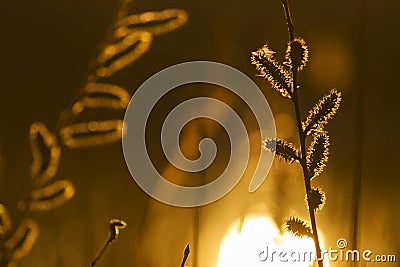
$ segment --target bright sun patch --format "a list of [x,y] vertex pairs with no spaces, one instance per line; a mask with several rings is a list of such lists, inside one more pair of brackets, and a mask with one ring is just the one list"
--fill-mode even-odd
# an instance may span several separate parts
[[[311,238],[298,238],[286,232],[282,232],[270,218],[266,217],[260,216],[258,217],[251,217],[244,220],[241,231],[239,228],[239,222],[235,223],[228,231],[221,244],[218,259],[218,267],[241,267],[245,266],[249,267],[268,266],[300,266],[305,267],[312,266],[313,261],[309,262],[310,255],[314,255],[315,248]],[[280,253],[286,253],[285,257],[284,255],[279,256]]]

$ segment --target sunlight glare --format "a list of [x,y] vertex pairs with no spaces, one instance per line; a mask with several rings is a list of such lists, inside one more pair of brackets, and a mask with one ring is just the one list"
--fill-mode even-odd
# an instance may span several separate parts
[[[312,262],[308,261],[310,253],[307,253],[306,261],[303,260],[305,253],[314,251],[314,245],[312,239],[308,238],[298,238],[286,232],[282,232],[270,218],[260,216],[256,217],[246,218],[240,231],[239,227],[239,223],[235,223],[228,231],[221,244],[218,259],[218,267],[241,267],[245,266],[249,267],[266,266],[300,266],[304,267],[311,266]],[[286,257],[279,258],[279,252],[287,252]],[[293,258],[290,256],[293,252]]]

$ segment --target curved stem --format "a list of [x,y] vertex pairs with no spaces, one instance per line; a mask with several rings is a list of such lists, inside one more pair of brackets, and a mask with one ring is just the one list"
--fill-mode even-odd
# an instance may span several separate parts
[[[293,82],[292,85],[292,91],[291,95],[295,111],[297,125],[301,150],[301,154],[300,163],[302,168],[307,199],[309,199],[309,195],[311,191],[311,187],[310,178],[308,173],[306,157],[306,147],[305,143],[306,139],[306,134],[303,130],[302,125],[301,114],[299,104],[297,89],[297,76],[298,72],[296,68],[291,68]],[[316,251],[316,255],[319,267],[323,267],[323,260],[321,256],[321,251],[318,234],[314,210],[308,206],[308,209],[311,223],[313,238],[315,246]],[[290,12],[290,9],[287,0],[281,0],[285,13],[286,20],[288,28],[289,40],[291,43],[294,39],[294,28]]]

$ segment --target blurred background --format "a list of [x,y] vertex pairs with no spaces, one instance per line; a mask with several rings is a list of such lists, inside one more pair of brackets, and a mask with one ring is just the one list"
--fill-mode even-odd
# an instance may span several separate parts
[[[300,76],[300,98],[303,115],[320,98],[333,87],[343,92],[343,102],[339,113],[327,127],[331,137],[331,156],[324,174],[314,181],[327,193],[327,205],[317,215],[317,223],[323,237],[324,248],[336,247],[336,240],[344,237],[352,247],[355,228],[359,249],[370,249],[376,254],[396,254],[400,258],[400,197],[398,193],[400,182],[397,167],[400,163],[400,131],[398,109],[400,93],[396,77],[399,69],[398,36],[400,2],[396,0],[376,1],[290,0],[296,33],[308,41],[310,52],[310,63]],[[154,267],[179,266],[186,244],[190,244],[192,251],[186,264],[194,267],[243,266],[238,260],[225,264],[252,245],[246,245],[236,250],[226,249],[233,245],[224,243],[228,234],[249,228],[253,238],[270,226],[275,239],[284,234],[281,225],[288,216],[298,216],[308,220],[304,199],[304,187],[299,166],[275,161],[268,177],[259,190],[251,194],[246,191],[254,165],[250,165],[244,177],[235,189],[219,201],[200,208],[179,208],[166,205],[151,198],[139,188],[130,175],[123,158],[121,141],[105,145],[75,149],[63,148],[57,179],[69,179],[76,187],[75,197],[57,209],[30,214],[40,227],[40,235],[30,254],[19,261],[17,266],[88,266],[108,235],[108,219],[116,217],[129,223],[117,242],[111,246],[98,266],[139,266]],[[15,214],[18,201],[28,189],[29,172],[32,159],[28,136],[30,123],[42,121],[50,130],[54,130],[60,113],[72,100],[85,75],[89,61],[97,44],[101,41],[117,7],[118,1],[102,0],[39,1],[5,1],[2,5],[0,50],[1,54],[0,151],[1,157],[0,200],[9,210],[11,215]],[[278,95],[250,64],[250,53],[268,42],[277,53],[276,58],[283,60],[287,39],[287,31],[280,0],[225,1],[167,0],[135,0],[129,14],[173,8],[184,9],[190,17],[185,25],[174,31],[154,37],[149,51],[130,66],[117,73],[106,81],[122,86],[132,94],[150,76],[168,66],[192,60],[208,60],[224,63],[243,71],[259,85],[269,102],[275,117],[278,137],[297,142],[296,127],[291,103]],[[190,85],[181,88],[161,105],[155,116],[156,125],[176,101],[200,95],[215,96],[231,104],[247,118],[250,131],[254,133],[254,119],[241,102],[225,94],[221,88],[205,85]],[[187,128],[181,138],[182,148],[189,156],[196,157],[198,141],[204,136],[211,136],[222,142],[221,148],[227,145],[223,131],[210,121],[204,121]],[[157,153],[154,159],[161,162],[160,171],[177,182],[190,183],[183,174],[168,167]],[[399,266],[399,263],[362,263],[358,266]],[[224,167],[226,151],[214,165],[217,170]],[[214,170],[200,174],[202,181],[211,181]],[[328,266],[351,266],[346,262],[331,262]],[[355,202],[360,215],[355,222]],[[157,141],[157,133],[152,133],[149,138]]]

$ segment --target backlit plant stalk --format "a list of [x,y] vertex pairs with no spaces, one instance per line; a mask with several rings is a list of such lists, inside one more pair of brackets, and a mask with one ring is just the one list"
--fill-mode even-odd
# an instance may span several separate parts
[[[324,128],[327,123],[336,113],[339,107],[341,100],[341,93],[333,89],[317,103],[313,106],[304,122],[301,118],[298,93],[299,88],[297,80],[298,73],[303,70],[308,61],[309,54],[308,47],[304,39],[295,36],[293,24],[289,7],[287,0],[281,0],[283,7],[288,28],[289,38],[288,46],[286,52],[284,64],[280,64],[274,57],[275,52],[267,44],[253,53],[251,59],[252,64],[255,65],[261,76],[270,82],[271,86],[279,92],[282,96],[290,99],[294,108],[300,145],[300,149],[296,148],[293,144],[281,139],[267,140],[264,143],[264,148],[274,152],[277,158],[284,160],[288,163],[299,162],[302,168],[306,193],[306,201],[310,219],[311,228],[306,222],[299,218],[291,217],[286,221],[286,229],[297,237],[309,237],[314,240],[316,255],[319,267],[323,267],[323,260],[321,256],[321,248],[319,240],[315,215],[317,211],[321,210],[325,202],[326,196],[324,192],[318,187],[312,188],[311,180],[321,174],[328,160],[330,142],[328,134]],[[313,140],[310,145],[306,148],[306,139],[309,135]]]
[[[307,166],[306,147],[305,143],[306,139],[306,134],[303,129],[299,105],[297,89],[297,79],[298,69],[292,66],[291,71],[292,71],[293,83],[292,87],[293,92],[292,101],[294,106],[299,137],[300,145],[301,146],[300,150],[301,152],[300,163],[302,167],[304,178],[304,182],[306,191],[307,199],[310,199],[311,185],[311,178],[308,172]],[[308,208],[312,230],[312,234],[315,246],[317,259],[318,259],[318,265],[321,267],[323,266],[323,262],[321,258],[321,249],[319,241],[318,232],[316,222],[314,209]],[[289,6],[287,0],[281,0],[285,13],[288,28],[289,36],[289,42],[293,44],[294,38],[294,28],[293,23],[291,17]]]

